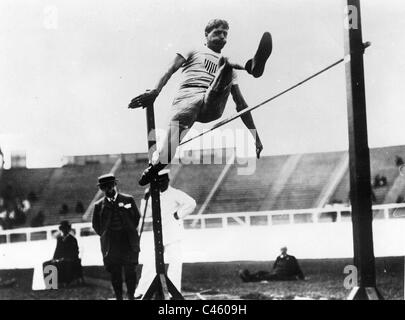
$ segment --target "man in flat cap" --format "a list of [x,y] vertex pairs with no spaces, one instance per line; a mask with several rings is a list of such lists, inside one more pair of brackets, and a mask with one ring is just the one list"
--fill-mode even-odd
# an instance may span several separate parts
[[125,274],[125,279],[128,299],[133,301],[136,284],[136,267],[138,263],[139,247],[139,237],[137,229],[140,217],[138,209],[132,196],[126,195],[118,192],[117,187],[117,180],[113,174],[105,174],[98,178],[98,186],[103,191],[105,196],[95,203],[92,223],[95,231],[100,237],[102,255],[105,268],[111,275],[111,280],[114,292],[117,300],[123,300],[123,269]]

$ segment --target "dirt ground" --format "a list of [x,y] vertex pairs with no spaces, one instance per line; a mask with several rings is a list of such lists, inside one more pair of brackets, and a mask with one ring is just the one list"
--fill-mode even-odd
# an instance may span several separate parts
[[[215,263],[196,263],[183,265],[183,293],[186,299],[205,299],[210,300],[247,299],[262,300],[281,299],[285,300],[300,299],[326,299],[330,300],[345,299],[351,291],[344,288],[343,283],[346,276],[343,272],[345,266],[353,262],[349,259],[333,259],[329,260],[300,260],[301,267],[307,279],[306,281],[243,283],[239,278],[238,273],[239,269],[249,269],[250,271],[269,270],[273,262],[237,262]],[[31,291],[33,270],[0,270],[0,300],[28,299],[33,300],[104,300],[113,298],[112,289],[88,283],[80,286],[73,285],[67,288],[57,290]],[[390,300],[404,300],[404,257],[398,257],[390,258],[379,258],[376,263],[377,281],[377,286],[385,299]],[[108,275],[102,267],[85,267],[84,276],[108,281]]]

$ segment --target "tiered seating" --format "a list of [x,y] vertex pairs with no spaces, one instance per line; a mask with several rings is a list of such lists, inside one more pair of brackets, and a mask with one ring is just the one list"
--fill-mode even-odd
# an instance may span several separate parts
[[[46,217],[45,224],[56,224],[63,220],[67,219],[73,222],[82,222],[82,214],[75,213],[74,210],[77,202],[81,201],[86,208],[97,191],[97,177],[102,174],[110,171],[112,164],[107,164],[92,163],[82,166],[68,166],[55,169],[43,194],[43,209]],[[69,208],[69,213],[64,215],[60,215],[59,211],[63,203],[67,204]]]
[[390,190],[399,174],[398,168],[395,165],[395,155],[401,156],[405,160],[405,147],[391,147],[388,149],[383,148],[375,149],[371,150],[370,154],[371,172],[371,178],[373,182],[374,176],[378,174],[387,178],[387,186],[380,188],[374,188],[374,192],[376,196],[377,202],[379,204],[383,203],[386,195],[389,190]]
[[[145,161],[143,162],[122,162],[119,168],[115,173],[115,175],[118,180],[118,188],[119,192],[131,195],[133,196],[139,209],[140,207],[140,202],[144,195],[145,187],[139,187],[138,181],[140,177],[142,172],[147,166],[147,162]],[[87,219],[87,221],[91,221],[92,217],[92,211],[90,215]],[[96,191],[94,191],[91,200],[94,196]]]
[[222,164],[190,164],[188,165],[182,165],[181,168],[172,184],[174,188],[175,187],[185,192],[195,199],[197,203],[197,207],[194,213],[197,213],[201,206],[204,202],[208,195],[221,173],[226,166]]
[[139,162],[137,163],[122,163],[120,167],[116,173],[116,177],[119,181],[118,184],[120,192],[125,193],[131,195],[135,198],[136,203],[140,208],[140,200],[143,198],[146,187],[139,187],[138,181],[143,171],[147,167],[147,162]]
[[304,155],[301,159],[277,200],[272,210],[312,208],[315,204],[315,202],[318,198],[323,188],[327,183],[336,167],[341,159],[342,153],[337,153],[309,154]]
[[238,165],[232,165],[232,166],[223,182],[210,203],[205,212],[206,213],[237,212],[255,211],[259,210],[263,201],[269,194],[270,188],[286,160],[289,156],[281,156],[277,157],[264,157],[256,162],[256,169],[252,175],[238,175]]
[[52,168],[38,169],[33,169],[17,168],[10,170],[3,170],[2,174],[2,178],[0,182],[0,190],[4,190],[8,184],[11,186],[15,197],[23,200],[28,198],[29,193],[33,192],[37,196],[37,201],[31,203],[31,209],[27,213],[27,218],[25,224],[18,227],[29,226],[32,218],[43,206],[44,196],[44,192],[54,171]]
[[3,170],[2,177],[2,181],[0,181],[0,189],[3,191],[7,184],[11,185],[15,193],[15,196],[25,200],[30,192],[34,192],[40,201],[41,200],[41,196],[44,189],[48,183],[54,169],[32,169],[18,168],[11,170]]
[[[372,188],[376,197],[376,204],[382,204],[388,191],[390,190],[399,174],[398,169],[395,164],[395,156],[401,156],[405,161],[405,148],[402,146],[396,146],[394,147],[371,149],[370,152],[371,180],[373,184],[374,177],[378,174],[387,178],[387,185],[379,188]],[[349,195],[350,185],[349,170],[348,170],[338,187],[332,198],[340,200],[344,202],[349,202]]]
[[347,170],[344,176],[336,189],[334,193],[330,198],[330,200],[337,201],[342,202],[340,203],[348,204],[350,200],[349,201],[350,181],[349,172],[349,168],[347,168]]
[[[312,208],[340,162],[344,152],[306,154],[301,157],[281,156],[263,157],[255,162],[256,170],[250,175],[238,174],[239,165],[235,163],[231,165],[207,207],[204,213],[245,212],[267,210]],[[16,196],[23,199],[32,191],[36,194],[39,200],[34,207],[33,213],[43,210],[46,216],[45,224],[57,224],[63,219],[68,219],[74,222],[82,221],[82,215],[74,212],[77,201],[81,201],[86,209],[98,190],[96,185],[98,176],[111,170],[113,164],[89,163],[85,165],[66,166],[52,169],[18,169],[4,170],[0,184],[1,191],[8,184],[12,185]],[[198,205],[195,214],[200,209],[226,166],[220,165],[189,164],[181,166],[172,182],[173,186],[186,192],[196,200]],[[398,169],[395,164],[395,155],[405,159],[405,147],[390,147],[371,150],[371,178],[379,174],[387,177],[387,186],[374,189],[378,203],[382,203],[398,176]],[[144,194],[144,188],[140,187],[137,182],[147,163],[138,159],[138,162],[132,161],[122,162],[116,173],[120,191],[134,196],[138,205]],[[344,202],[348,201],[349,185],[349,170],[345,175],[330,198]],[[64,202],[69,206],[70,213],[60,216],[59,211]]]

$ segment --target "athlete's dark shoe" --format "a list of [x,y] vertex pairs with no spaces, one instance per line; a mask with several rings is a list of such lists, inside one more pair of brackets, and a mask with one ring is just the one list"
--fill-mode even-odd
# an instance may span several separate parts
[[260,77],[264,71],[265,65],[272,52],[272,38],[270,32],[265,32],[262,37],[257,50],[253,58],[247,61],[245,65],[245,68],[248,73],[253,75],[256,78]]

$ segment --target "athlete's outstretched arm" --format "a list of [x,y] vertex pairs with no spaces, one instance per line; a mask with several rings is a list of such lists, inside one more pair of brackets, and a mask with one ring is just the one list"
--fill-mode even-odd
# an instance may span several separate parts
[[133,99],[132,100],[129,105],[129,108],[137,108],[141,107],[144,108],[152,105],[164,86],[166,85],[168,81],[175,72],[183,65],[186,60],[185,58],[178,54],[176,56],[153,89],[149,90]]
[[[241,118],[246,127],[249,129],[252,134],[254,139],[255,139],[256,149],[256,154],[258,159],[260,158],[260,154],[263,149],[263,145],[262,144],[253,119],[250,112],[247,113],[241,116]],[[247,108],[248,106],[240,90],[239,85],[235,84],[234,84],[231,89],[231,93],[234,101],[236,105],[236,109],[238,112]]]
[[158,82],[153,90],[156,90],[158,94],[161,92],[162,88],[166,85],[168,81],[171,77],[185,62],[185,58],[178,54],[176,54],[176,56],[173,61],[169,64],[168,68]]

